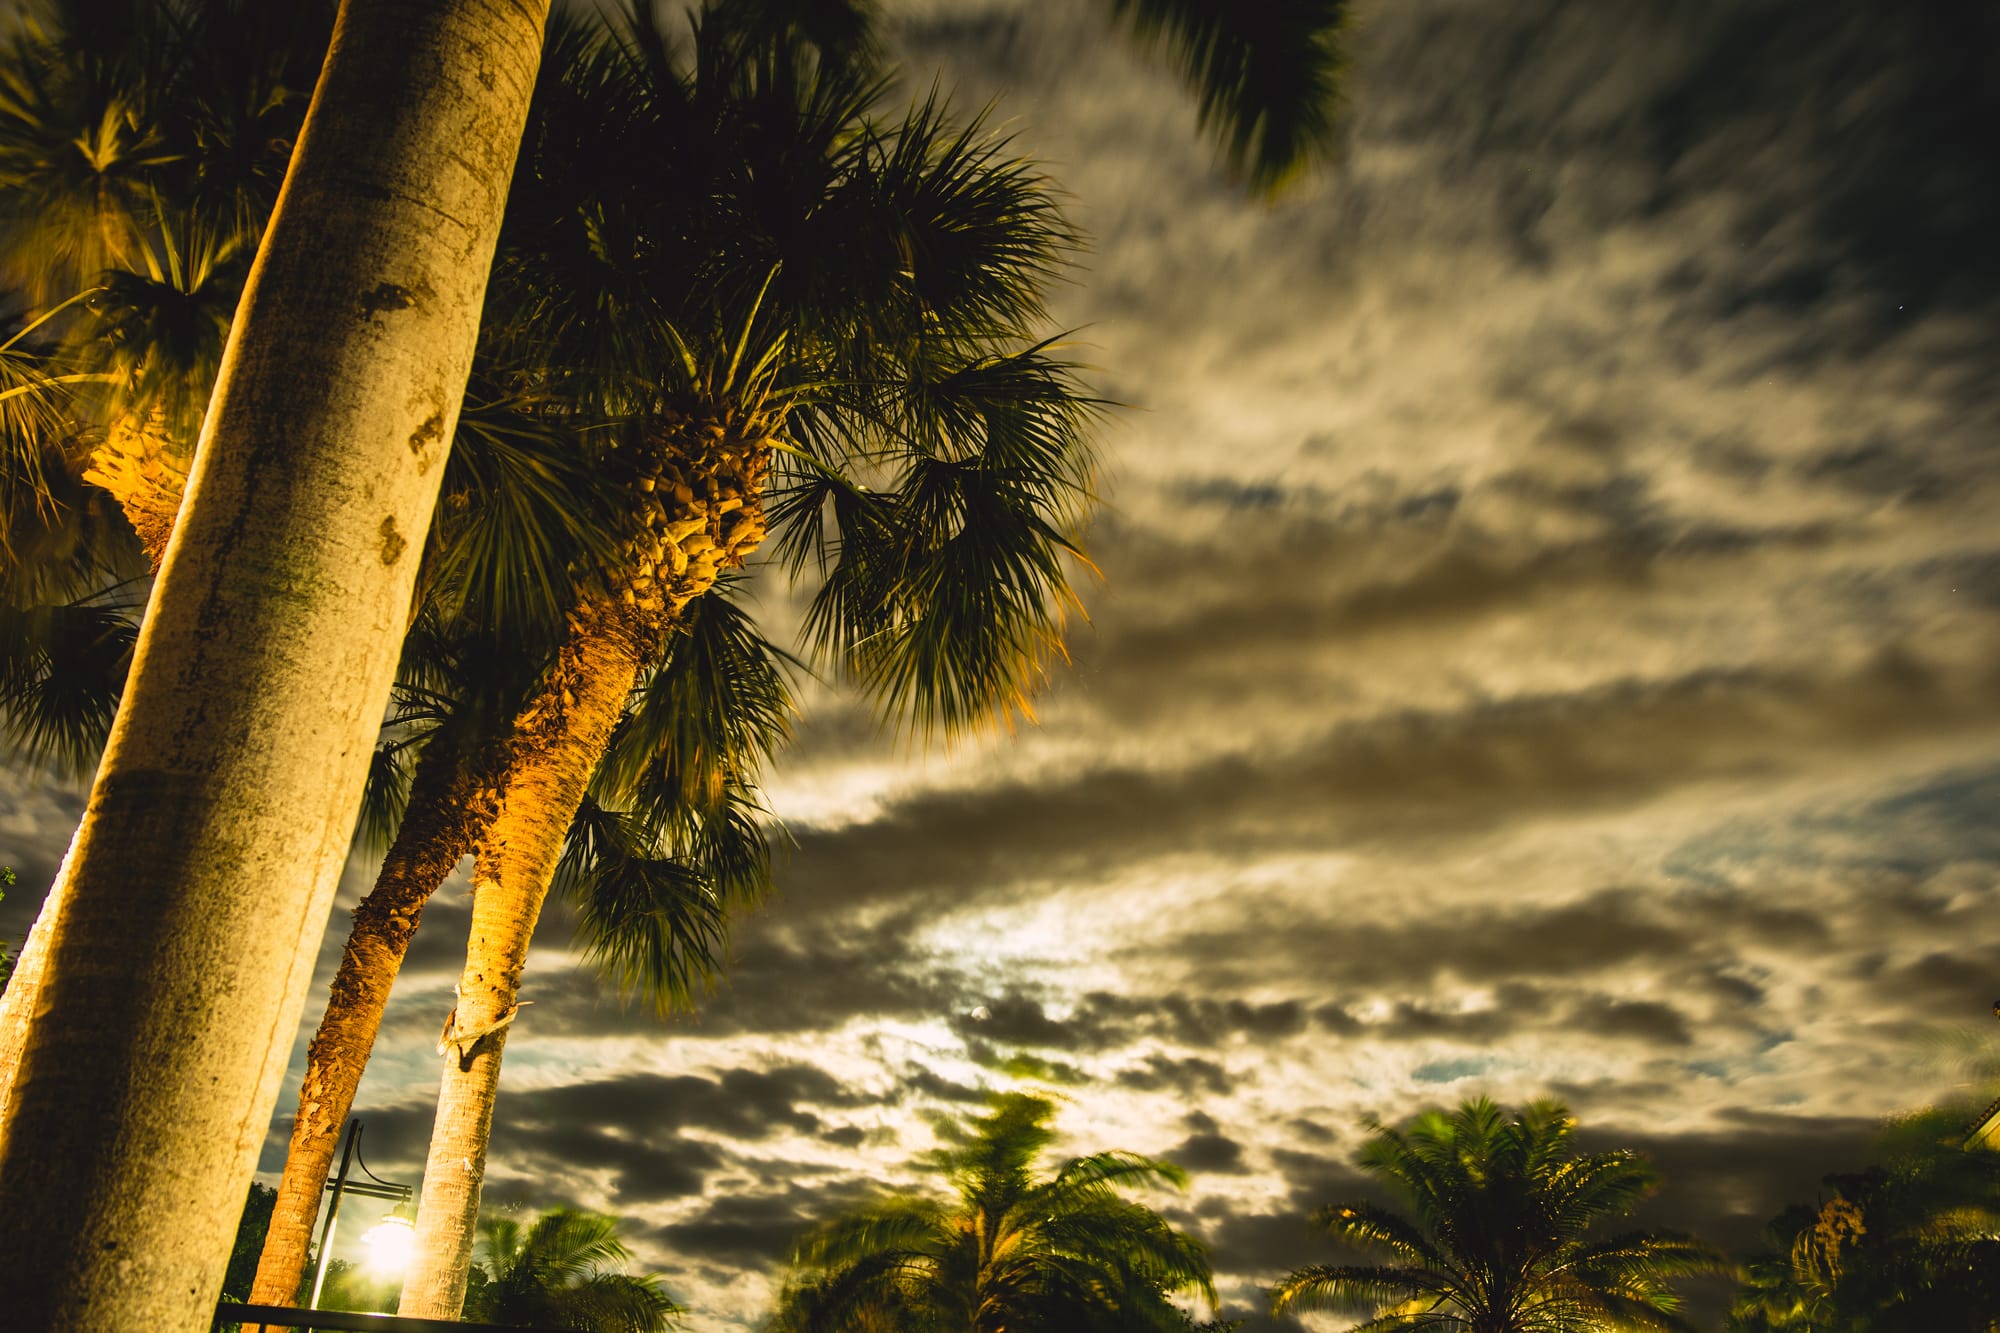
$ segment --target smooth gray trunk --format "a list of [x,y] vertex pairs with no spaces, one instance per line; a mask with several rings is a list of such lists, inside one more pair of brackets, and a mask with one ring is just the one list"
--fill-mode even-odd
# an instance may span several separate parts
[[547,0],[346,0],[298,149],[239,308],[177,526],[135,649],[134,667],[70,858],[64,897],[47,933],[47,968],[0,1133],[0,1285],[9,1329],[27,1333],[191,1333],[208,1328],[245,1191],[267,1128],[352,829],[373,738],[386,704],[421,547],[472,356],[484,288],[539,55]]

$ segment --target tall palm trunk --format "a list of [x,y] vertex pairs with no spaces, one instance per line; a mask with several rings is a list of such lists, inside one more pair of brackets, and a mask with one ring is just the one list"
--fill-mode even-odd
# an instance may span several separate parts
[[592,616],[584,614],[552,673],[541,702],[561,704],[517,758],[504,787],[498,815],[476,856],[473,880],[473,914],[466,963],[440,1046],[447,1062],[425,1174],[412,1267],[406,1276],[400,1312],[456,1319],[462,1307],[469,1259],[477,1219],[479,1191],[506,1027],[514,1019],[519,980],[527,949],[572,818],[641,668],[642,659],[628,634],[590,633]]
[[258,1304],[290,1304],[298,1291],[326,1177],[380,1026],[389,996],[427,901],[493,820],[502,776],[496,747],[442,733],[430,740],[416,769],[405,814],[371,891],[357,906],[325,1013],[310,1043],[284,1170],[249,1299]]
[[0,1283],[13,1329],[188,1333],[208,1326],[243,1197],[278,1089],[390,685],[425,532],[472,356],[484,288],[538,59],[547,0],[345,0],[313,105],[233,328],[187,494],[135,651],[131,677],[71,855],[64,896],[47,936],[46,974],[0,1135]]
[[496,818],[475,861],[473,922],[456,1004],[439,1045],[445,1064],[414,1239],[414,1253],[399,1305],[399,1314],[455,1320],[463,1307],[504,1042],[517,1014],[520,973],[572,821],[639,674],[658,652],[674,615],[713,586],[718,570],[739,565],[764,537],[762,491],[775,422],[752,409],[672,423],[657,436],[651,456],[634,461],[631,480],[637,531],[612,586],[573,614],[557,663],[516,725],[509,773]]

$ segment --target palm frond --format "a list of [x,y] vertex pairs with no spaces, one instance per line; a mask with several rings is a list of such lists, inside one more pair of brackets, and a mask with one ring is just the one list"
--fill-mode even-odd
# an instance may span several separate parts
[[1244,176],[1252,191],[1268,195],[1333,146],[1346,61],[1344,41],[1354,8],[1348,0],[1113,0],[1113,12],[1146,41],[1165,46],[1196,93],[1202,126],[1219,134],[1229,166]]
[[1579,1153],[1573,1118],[1562,1104],[1542,1100],[1510,1113],[1486,1098],[1473,1098],[1452,1109],[1427,1109],[1396,1128],[1373,1121],[1357,1160],[1413,1204],[1413,1219],[1363,1201],[1323,1208],[1317,1218],[1337,1241],[1387,1251],[1402,1263],[1372,1267],[1313,1267],[1294,1271],[1273,1293],[1274,1310],[1351,1308],[1373,1312],[1370,1329],[1506,1327],[1525,1333],[1561,1333],[1578,1328],[1674,1329],[1678,1301],[1671,1280],[1727,1269],[1719,1254],[1691,1238],[1670,1232],[1632,1232],[1601,1240],[1588,1236],[1604,1220],[1629,1211],[1658,1181],[1650,1164],[1631,1152]]
[[665,1333],[682,1311],[651,1276],[632,1276],[619,1271],[632,1259],[628,1248],[617,1235],[617,1220],[566,1207],[547,1211],[525,1228],[512,1218],[487,1215],[480,1218],[478,1252],[485,1281],[467,1294],[466,1315],[476,1319],[510,1325],[560,1326],[588,1333]]
[[964,1121],[943,1117],[936,1122],[942,1145],[918,1164],[943,1174],[956,1197],[950,1200],[908,1195],[882,1199],[821,1225],[800,1239],[773,1328],[787,1333],[984,1327],[1119,1330],[1185,1328],[1185,1320],[1165,1297],[1189,1290],[1214,1304],[1212,1276],[1203,1246],[1151,1210],[1118,1194],[1118,1186],[1171,1183],[1179,1174],[1166,1164],[1123,1152],[1098,1153],[1063,1164],[1051,1176],[1037,1177],[1034,1161],[1051,1140],[1052,1102],[1028,1094],[994,1096],[987,1114]]
[[790,682],[798,662],[764,637],[749,614],[738,603],[741,577],[725,575],[711,591],[687,606],[668,641],[664,658],[641,687],[599,767],[593,788],[603,800],[652,808],[663,821],[677,808],[721,811],[728,786],[752,787],[765,761],[789,739],[796,707]]
[[1076,391],[1069,368],[1038,346],[997,361],[976,361],[924,387],[914,412],[935,424],[922,435],[913,434],[893,489],[883,494],[848,486],[831,490],[818,512],[799,511],[836,550],[806,617],[804,635],[817,653],[836,657],[886,710],[949,733],[1028,709],[1050,663],[1063,658],[1062,635],[1068,614],[1078,607],[1068,567],[1083,557],[1075,536],[1058,527],[1088,503],[1089,453],[1082,429],[1097,405]]
[[517,398],[468,397],[451,450],[427,550],[424,585],[442,617],[471,626],[503,627],[506,635],[552,644],[577,596],[580,571],[594,571],[612,556],[618,532],[606,486],[571,429]]
[[1421,1270],[1391,1267],[1313,1265],[1295,1270],[1270,1290],[1272,1313],[1280,1313],[1396,1306],[1395,1314],[1406,1320],[1419,1311],[1402,1308],[1407,1304],[1418,1304],[1425,1314],[1438,1303],[1440,1281]]
[[358,846],[378,854],[392,844],[407,807],[413,771],[408,743],[387,741],[378,744],[372,753],[363,791],[363,797],[355,834]]
[[67,776],[82,777],[93,771],[115,714],[137,636],[137,609],[113,596],[22,608],[0,605],[0,726],[11,750],[28,763],[47,766]]
[[661,1014],[690,1006],[713,987],[725,962],[731,911],[759,902],[769,885],[769,851],[762,827],[743,810],[744,798],[732,792],[717,811],[678,810],[663,824],[654,812],[634,814],[612,810],[587,797],[572,824],[556,885],[578,908],[578,932],[590,961],[623,996],[645,996]]
[[1419,1229],[1389,1210],[1367,1202],[1350,1202],[1326,1207],[1315,1213],[1313,1218],[1336,1240],[1360,1248],[1385,1250],[1407,1263],[1435,1266],[1442,1262],[1437,1250]]

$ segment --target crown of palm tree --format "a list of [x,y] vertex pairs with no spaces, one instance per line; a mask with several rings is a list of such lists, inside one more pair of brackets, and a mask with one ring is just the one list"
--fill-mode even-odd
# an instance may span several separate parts
[[477,1273],[466,1302],[466,1315],[473,1321],[576,1329],[583,1333],[662,1333],[673,1326],[682,1309],[661,1290],[655,1278],[632,1276],[621,1271],[631,1260],[630,1250],[616,1237],[616,1219],[560,1207],[543,1214],[526,1227],[510,1217],[487,1215],[478,1222]]
[[1574,1122],[1563,1105],[1538,1100],[1511,1114],[1482,1097],[1450,1111],[1428,1110],[1399,1130],[1371,1122],[1373,1132],[1358,1156],[1361,1166],[1403,1196],[1412,1217],[1366,1202],[1335,1204],[1315,1216],[1337,1243],[1386,1255],[1392,1264],[1305,1267],[1292,1273],[1272,1291],[1274,1312],[1353,1308],[1373,1313],[1360,1327],[1372,1332],[1467,1329],[1473,1333],[1566,1333],[1594,1329],[1681,1329],[1671,1279],[1724,1268],[1718,1255],[1691,1238],[1667,1232],[1631,1232],[1598,1240],[1589,1235],[1597,1223],[1627,1212],[1658,1184],[1652,1167],[1631,1151],[1579,1154],[1574,1143]]
[[2000,1154],[1964,1145],[1966,1117],[1985,1103],[1990,1086],[1980,1086],[1978,1100],[1957,1099],[1894,1121],[1876,1141],[1877,1163],[1860,1172],[1828,1175],[1823,1181],[1832,1193],[1815,1204],[1790,1206],[1766,1230],[1776,1250],[1750,1259],[1726,1327],[1734,1333],[1765,1333],[1778,1329],[1916,1328],[1986,1333],[2000,1307]]
[[830,1222],[804,1238],[794,1249],[795,1277],[786,1288],[774,1328],[803,1333],[831,1333],[888,1328],[999,1333],[1003,1330],[1168,1330],[1188,1327],[1168,1295],[1191,1290],[1212,1304],[1215,1298],[1206,1257],[1198,1243],[1169,1226],[1157,1213],[1124,1197],[1122,1190],[1184,1185],[1186,1177],[1170,1164],[1123,1152],[1104,1152],[1066,1161],[1051,1174],[1036,1175],[1035,1163],[1052,1140],[1050,1101],[1022,1094],[997,1096],[991,1112],[966,1124],[940,1123],[947,1144],[920,1163],[945,1181],[953,1198],[890,1198]]

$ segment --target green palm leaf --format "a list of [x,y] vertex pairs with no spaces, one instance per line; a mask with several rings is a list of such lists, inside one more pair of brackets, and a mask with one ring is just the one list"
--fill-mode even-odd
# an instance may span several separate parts
[[675,1325],[681,1310],[652,1277],[635,1277],[619,1271],[630,1262],[630,1251],[617,1236],[615,1219],[560,1207],[543,1214],[525,1229],[512,1218],[482,1216],[476,1253],[481,1278],[468,1292],[465,1312],[468,1319],[503,1324],[570,1328],[585,1333],[663,1333]]
[[1203,1248],[1151,1210],[1121,1195],[1121,1188],[1177,1184],[1183,1175],[1169,1164],[1121,1152],[1098,1153],[1060,1165],[1052,1175],[1037,1176],[1034,1163],[1051,1139],[1051,1102],[1018,1094],[995,1098],[990,1113],[967,1122],[940,1120],[942,1146],[919,1163],[942,1176],[954,1197],[890,1196],[832,1220],[803,1236],[794,1249],[793,1269],[772,1327],[791,1333],[867,1333],[875,1329],[1060,1328],[1075,1331],[1185,1329],[1186,1321],[1166,1296],[1190,1290],[1213,1304],[1215,1291]]
[[1229,164],[1259,193],[1270,194],[1314,159],[1331,151],[1345,63],[1344,38],[1353,8],[1349,0],[1112,0],[1113,12],[1145,40],[1165,45],[1196,92],[1202,126],[1218,132]]
[[1272,1310],[1344,1309],[1370,1312],[1364,1329],[1462,1328],[1494,1333],[1569,1333],[1597,1329],[1678,1329],[1673,1279],[1730,1270],[1715,1250],[1678,1233],[1634,1231],[1606,1238],[1589,1234],[1603,1221],[1627,1212],[1655,1186],[1657,1174],[1632,1152],[1579,1153],[1574,1145],[1574,1120],[1560,1103],[1539,1100],[1511,1114],[1482,1097],[1453,1109],[1424,1111],[1399,1128],[1370,1121],[1372,1132],[1357,1156],[1362,1166],[1405,1198],[1411,1218],[1365,1201],[1332,1205],[1315,1215],[1335,1240],[1360,1250],[1384,1252],[1398,1263],[1373,1266],[1315,1266],[1294,1271],[1271,1291]]

